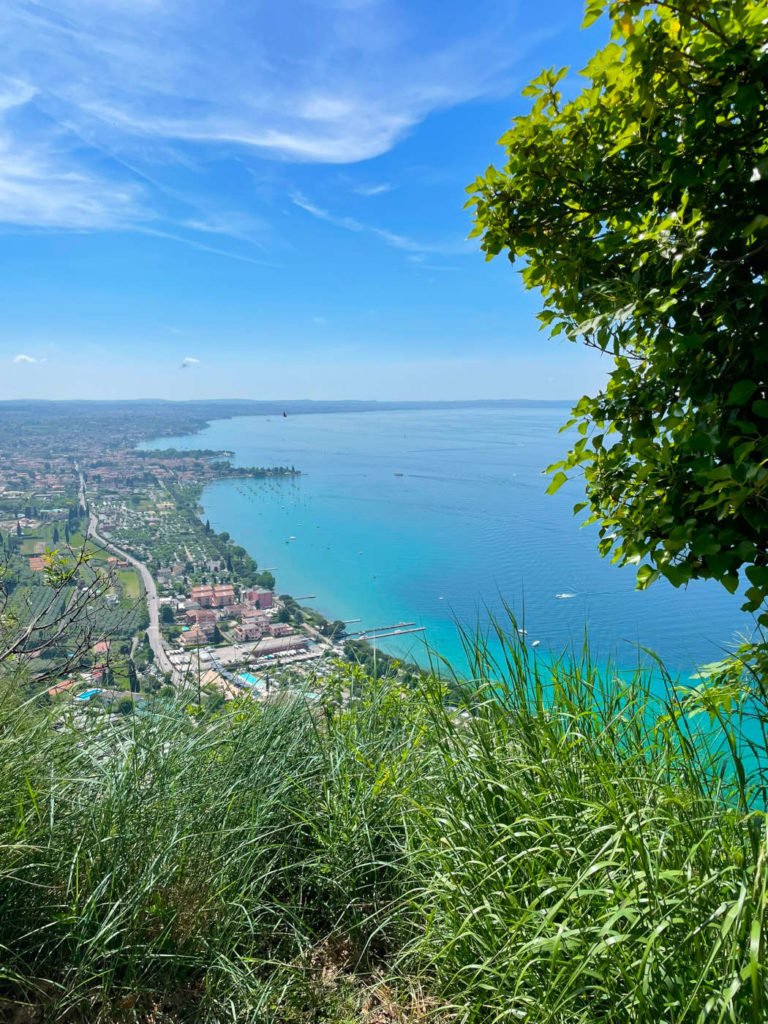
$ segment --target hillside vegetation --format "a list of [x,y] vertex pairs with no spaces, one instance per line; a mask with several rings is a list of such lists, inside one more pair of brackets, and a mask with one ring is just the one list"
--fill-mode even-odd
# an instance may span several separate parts
[[393,679],[374,681],[357,669],[339,670],[335,699],[237,704],[212,717],[195,719],[181,703],[119,720],[96,715],[85,743],[84,725],[53,728],[49,710],[5,695],[0,713],[0,1018],[13,1021],[312,1022],[518,1021],[594,1024],[598,1022],[763,1022],[768,1016],[766,889],[766,819],[740,760],[736,730],[720,745],[692,732],[673,695],[666,704],[650,696],[640,681],[597,675],[587,662],[541,674],[517,640],[504,640],[496,661],[481,643],[474,651],[476,677],[464,706],[448,703],[437,679],[409,690]]

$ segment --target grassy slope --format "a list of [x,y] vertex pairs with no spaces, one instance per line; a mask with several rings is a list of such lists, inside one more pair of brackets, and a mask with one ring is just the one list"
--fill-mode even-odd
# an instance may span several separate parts
[[494,679],[493,696],[463,713],[446,709],[439,691],[406,692],[393,683],[358,682],[364,696],[347,712],[330,701],[310,710],[302,703],[237,707],[194,727],[182,708],[159,710],[156,716],[103,727],[83,744],[76,730],[52,731],[44,713],[5,700],[0,711],[0,998],[0,1019],[24,1003],[36,1009],[25,1019],[266,1022],[439,1020],[557,1022],[764,1021],[768,1015],[765,818],[741,812],[717,778],[725,772],[635,685],[601,684],[589,670],[560,670],[556,687],[538,688],[520,651],[509,651],[511,662],[496,672],[481,656],[478,675]]

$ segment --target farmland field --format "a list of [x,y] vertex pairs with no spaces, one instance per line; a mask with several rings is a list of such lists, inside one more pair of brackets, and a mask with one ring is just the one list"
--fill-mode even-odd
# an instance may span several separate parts
[[131,600],[137,600],[141,595],[140,581],[138,575],[134,570],[124,569],[117,570],[117,579],[125,598]]

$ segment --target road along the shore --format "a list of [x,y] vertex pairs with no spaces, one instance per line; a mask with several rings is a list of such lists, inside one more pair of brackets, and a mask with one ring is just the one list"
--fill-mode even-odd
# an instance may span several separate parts
[[[119,548],[98,533],[98,519],[93,511],[89,511],[89,539],[100,546],[133,565],[138,571],[143,582],[149,617],[149,626],[147,630],[147,638],[154,655],[156,663],[162,673],[171,673],[174,684],[177,674],[166,652],[159,626],[159,608],[156,584],[147,566],[127,552]],[[87,509],[85,494],[85,483],[83,475],[79,471],[80,485],[80,502],[83,509]]]

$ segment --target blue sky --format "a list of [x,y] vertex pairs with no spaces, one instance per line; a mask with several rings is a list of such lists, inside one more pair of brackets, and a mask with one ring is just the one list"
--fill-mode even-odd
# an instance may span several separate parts
[[543,66],[568,64],[578,70],[607,35],[604,24],[580,33],[581,0],[489,1],[482,5],[426,0],[5,0],[0,30],[0,240],[3,255],[0,288],[0,397],[191,397],[440,399],[510,397],[574,398],[600,385],[606,367],[595,353],[540,334],[535,317],[539,297],[526,293],[503,257],[488,265],[472,241],[464,187],[490,163],[504,160],[496,141],[514,115],[528,108],[519,91]]

